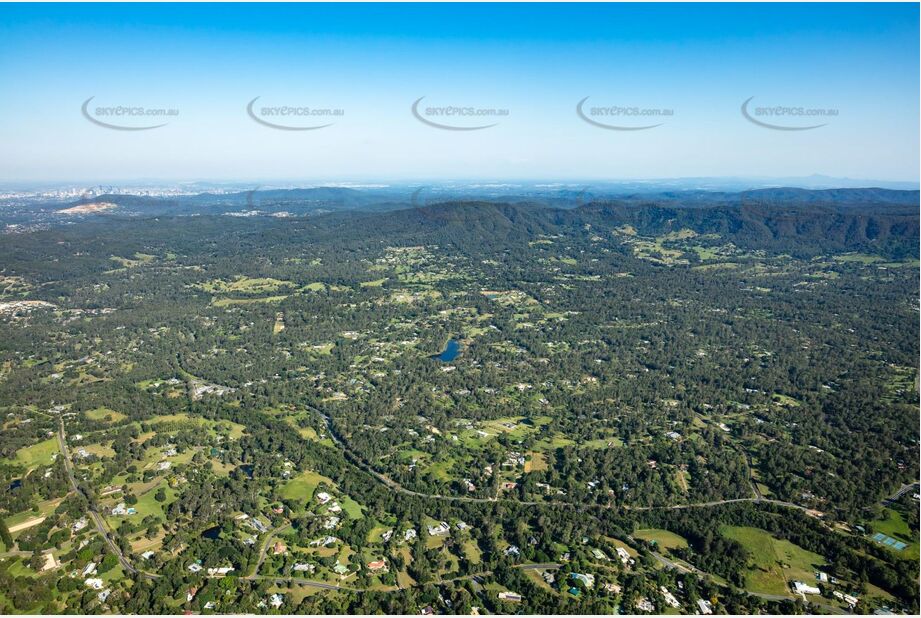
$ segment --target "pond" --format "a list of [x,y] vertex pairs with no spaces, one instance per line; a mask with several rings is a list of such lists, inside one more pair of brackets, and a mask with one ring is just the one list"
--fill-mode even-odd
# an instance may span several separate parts
[[203,537],[208,539],[215,540],[219,538],[221,530],[219,526],[216,525],[204,531],[202,534]]
[[242,464],[237,467],[242,471],[251,479],[253,478],[254,470],[254,466],[251,464]]
[[432,357],[443,362],[451,362],[460,354],[461,346],[459,342],[453,339],[449,339],[443,352]]

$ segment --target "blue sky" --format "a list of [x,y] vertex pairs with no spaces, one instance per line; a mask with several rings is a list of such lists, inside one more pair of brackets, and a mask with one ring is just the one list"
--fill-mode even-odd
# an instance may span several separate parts
[[[917,4],[509,5],[66,5],[0,5],[0,136],[0,181],[242,180],[591,179],[664,178],[694,176],[803,176],[813,174],[892,180],[919,179],[919,17]],[[342,110],[331,126],[311,132],[268,129],[247,116],[246,104],[258,95],[258,105]],[[81,106],[90,96],[92,117],[97,106],[178,109],[164,127],[142,132],[102,128],[81,115]],[[422,109],[446,106],[509,111],[490,128],[473,131],[438,130],[415,119],[409,108],[423,95]],[[830,117],[757,116],[785,128],[826,124],[806,131],[772,130],[747,121],[739,109],[752,96],[749,110],[775,106],[838,111]],[[577,117],[576,104],[590,96],[583,110],[602,107],[673,111],[668,117],[591,116],[618,126],[661,126],[631,131],[601,129]],[[479,118],[441,118],[458,127],[487,124]],[[330,119],[282,118],[289,125],[317,125]],[[149,118],[116,118],[122,126],[150,125]]]

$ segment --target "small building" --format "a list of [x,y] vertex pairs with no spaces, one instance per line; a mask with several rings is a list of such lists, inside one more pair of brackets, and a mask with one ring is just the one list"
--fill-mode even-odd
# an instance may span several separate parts
[[306,572],[313,573],[315,570],[315,565],[307,563],[296,563],[292,568],[293,571],[298,572]]
[[654,612],[655,608],[654,604],[646,597],[642,597],[636,601],[635,605],[636,609],[646,612]]
[[591,574],[571,573],[570,576],[572,579],[580,581],[584,584],[586,588],[590,589],[594,587],[595,581],[595,576]]
[[197,573],[201,571],[202,569],[201,565],[196,562],[191,564],[187,567],[189,571],[193,573]]
[[416,530],[411,528],[411,529],[406,530],[404,533],[404,540],[406,541],[410,541],[416,538],[417,534]]
[[273,554],[277,555],[281,555],[287,553],[287,548],[285,544],[281,541],[276,541],[273,547]]
[[367,568],[371,571],[379,571],[386,568],[386,560],[382,559],[383,560],[378,560],[372,561],[367,564]]
[[660,590],[666,603],[673,608],[680,608],[680,603],[674,595],[664,586],[660,586]]
[[428,534],[431,536],[438,536],[446,534],[449,532],[450,528],[449,523],[442,521],[437,526],[428,526]]
[[794,581],[793,584],[794,591],[799,594],[806,594],[817,595],[821,592],[819,588],[812,586],[800,581]]
[[232,567],[217,567],[215,568],[208,568],[207,572],[209,576],[219,576],[217,575],[223,576],[235,569]]
[[330,501],[332,497],[328,493],[324,492],[319,492],[316,496],[317,501],[322,505],[323,505]]
[[336,565],[333,567],[333,571],[339,575],[343,576],[349,572],[349,568],[345,565],[344,565],[337,561]]
[[330,545],[336,542],[338,538],[330,536],[326,536],[315,540],[310,542],[308,546],[315,547],[325,547]]
[[98,578],[88,578],[83,581],[87,587],[97,590],[101,590],[104,584],[102,579]]
[[852,608],[858,604],[859,600],[860,599],[856,597],[836,590],[832,593],[834,597],[844,601]]
[[702,599],[698,599],[697,604],[699,611],[700,615],[710,615],[713,613],[712,608],[712,604],[707,600]]
[[338,526],[340,522],[340,518],[335,516],[330,516],[325,520],[323,524],[323,528],[327,530],[333,530]]
[[497,594],[499,600],[515,602],[520,602],[524,599],[519,593],[508,591],[502,591]]

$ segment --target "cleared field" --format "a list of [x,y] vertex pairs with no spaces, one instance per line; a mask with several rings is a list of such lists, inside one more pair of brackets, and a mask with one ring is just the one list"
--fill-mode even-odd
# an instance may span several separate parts
[[539,452],[533,451],[528,453],[529,458],[524,465],[524,472],[544,471],[548,469],[548,465],[545,454]]
[[912,557],[917,559],[919,555],[919,543],[912,540],[911,530],[900,513],[893,509],[888,508],[884,510],[884,518],[871,522],[874,532],[881,533],[899,541],[906,543],[907,547],[899,551],[892,549],[894,554],[904,557]]
[[[286,483],[281,490],[281,496],[283,499],[307,501],[311,499],[318,485],[323,481],[333,487],[334,483],[330,479],[311,471],[306,471],[295,477]],[[343,503],[343,508],[346,508]]]
[[683,537],[668,530],[654,529],[641,529],[634,531],[633,537],[655,543],[658,547],[667,549],[684,548],[688,547],[688,541]]
[[87,411],[84,413],[90,420],[100,421],[117,422],[123,420],[127,416],[119,412],[108,408],[102,407]]
[[274,292],[284,287],[295,285],[289,281],[280,280],[272,278],[258,278],[238,277],[232,281],[216,280],[210,281],[200,285],[201,289],[213,293],[236,293],[261,294]]
[[271,303],[280,302],[286,299],[288,295],[277,295],[279,296],[274,296],[255,298],[222,298],[213,300],[212,305],[216,307],[223,307],[235,305],[244,305],[258,303]]
[[807,551],[788,541],[776,539],[764,530],[750,527],[722,526],[721,533],[727,538],[735,540],[744,546],[749,553],[751,561],[746,579],[746,588],[754,592],[792,596],[789,587],[789,581],[798,580],[809,582],[813,581],[816,568],[825,564],[825,559],[818,555]]
[[363,511],[363,507],[357,502],[349,496],[345,496],[339,501],[344,511],[353,519],[360,519],[364,516]]
[[16,452],[16,456],[13,461],[14,463],[26,467],[29,471],[41,466],[52,465],[54,456],[59,452],[57,438],[51,438],[31,446],[20,449]]

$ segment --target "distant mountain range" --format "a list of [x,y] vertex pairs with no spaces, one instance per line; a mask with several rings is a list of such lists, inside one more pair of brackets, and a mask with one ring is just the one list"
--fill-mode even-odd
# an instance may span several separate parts
[[202,214],[268,215],[282,213],[297,216],[356,210],[385,211],[456,201],[489,201],[535,205],[558,208],[572,208],[596,201],[617,200],[632,203],[653,203],[684,207],[719,204],[762,205],[799,205],[858,206],[919,205],[918,190],[897,190],[874,188],[845,188],[814,190],[788,187],[756,189],[742,192],[723,192],[694,190],[649,192],[598,191],[565,189],[503,194],[493,198],[484,194],[482,189],[415,188],[407,189],[358,189],[335,187],[260,190],[232,193],[204,193],[182,197],[172,196],[164,197],[106,194],[67,203],[63,209],[60,204],[45,205],[49,209],[59,211],[92,203],[114,203],[118,208],[106,210],[108,214],[126,216],[148,216]]
[[283,217],[309,221],[318,230],[353,237],[357,234],[384,236],[394,239],[437,238],[440,243],[495,242],[539,234],[554,234],[565,228],[590,228],[604,232],[629,224],[640,234],[652,236],[687,228],[702,234],[713,233],[749,247],[779,248],[795,253],[850,249],[902,255],[916,255],[919,235],[919,191],[873,188],[840,188],[816,190],[788,187],[754,189],[740,192],[690,190],[631,193],[596,193],[556,187],[527,194],[511,193],[487,200],[480,189],[453,192],[445,188],[371,188],[319,187],[162,197],[110,194],[63,203],[42,203],[0,208],[0,220],[8,224],[30,224],[53,225],[78,221],[162,217],[247,217],[266,222]]

